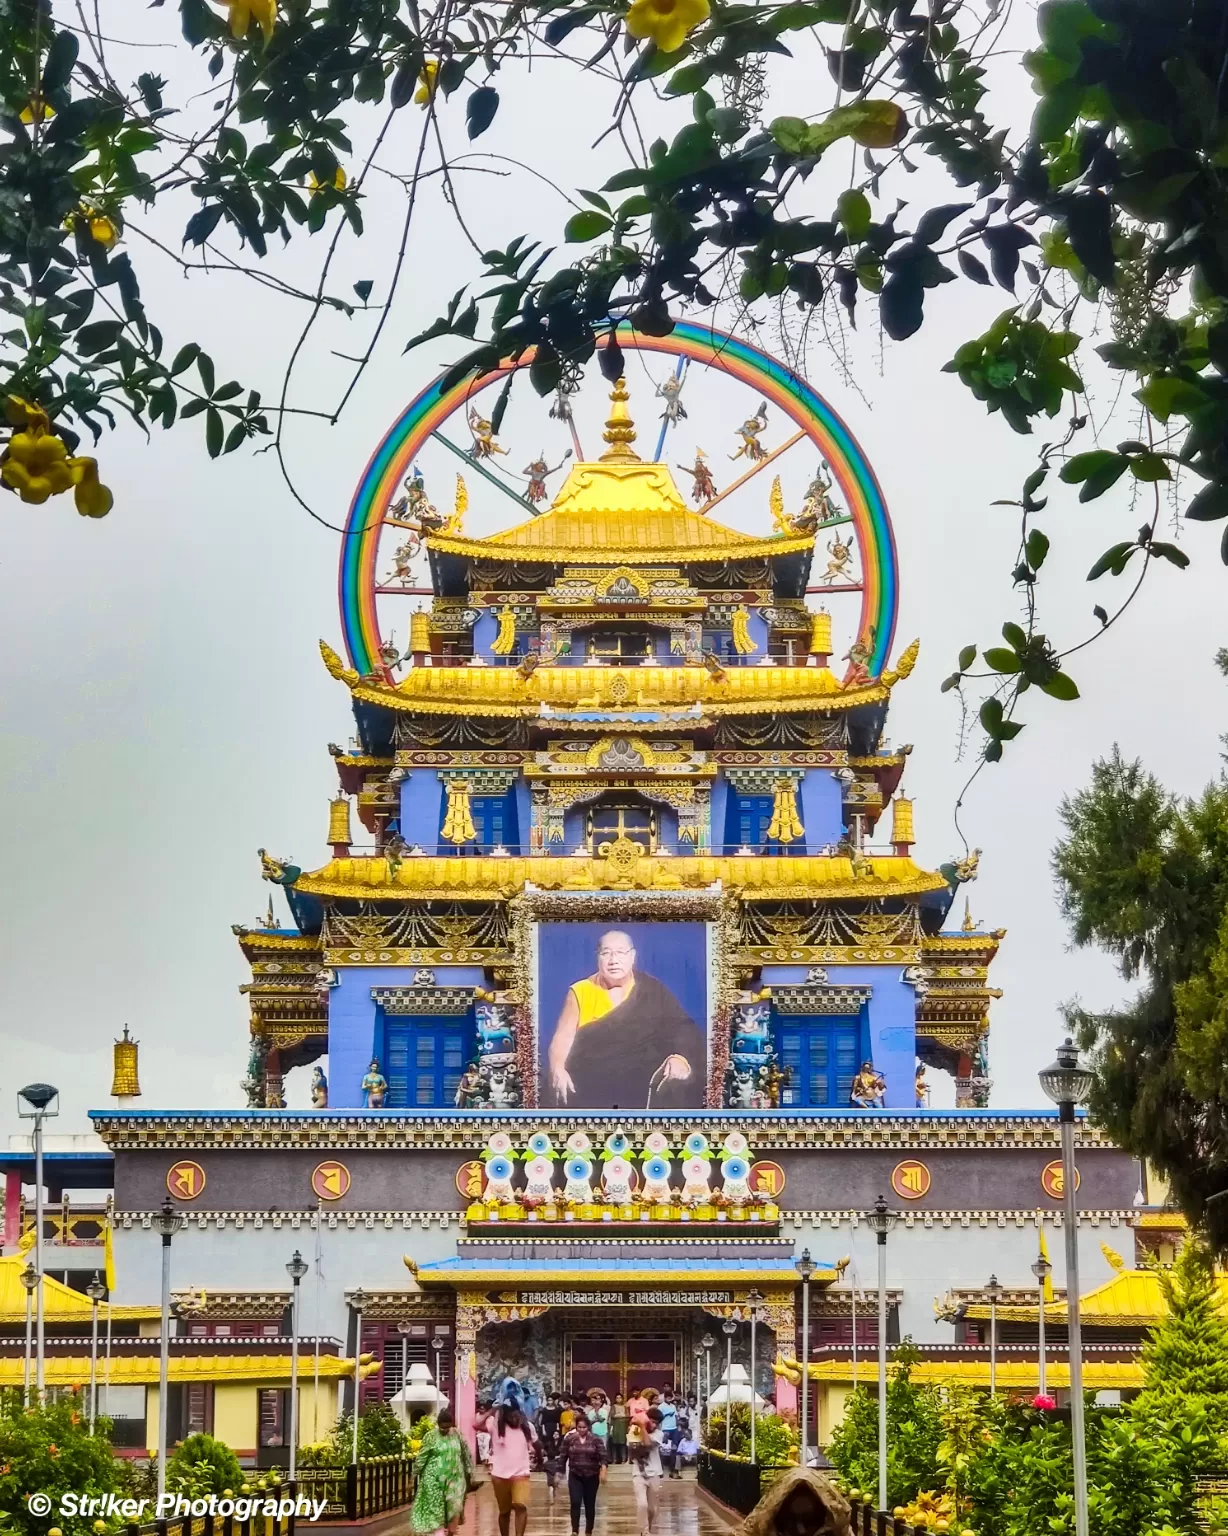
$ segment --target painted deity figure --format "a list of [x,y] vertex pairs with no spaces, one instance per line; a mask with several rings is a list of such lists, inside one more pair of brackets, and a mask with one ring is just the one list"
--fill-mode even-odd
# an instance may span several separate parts
[[484,1083],[476,1062],[470,1062],[459,1080],[454,1102],[458,1108],[471,1109],[482,1103],[484,1098]]
[[445,521],[426,495],[423,473],[416,464],[412,473],[403,483],[403,494],[388,510],[399,519],[417,523],[420,528],[436,528]]
[[915,1076],[915,1099],[917,1107],[928,1108],[930,1103],[930,1088],[925,1076],[926,1070],[924,1064],[918,1063]]
[[660,419],[672,425],[687,417],[687,413],[681,402],[680,397],[683,385],[683,378],[677,375],[673,375],[657,388],[656,394],[665,400],[665,408],[661,415]]
[[328,1089],[327,1078],[320,1066],[316,1065],[313,1069],[310,1087],[311,1100],[313,1108],[326,1108],[328,1103]]
[[527,477],[528,482],[526,490],[527,499],[535,507],[547,499],[546,478],[561,469],[571,456],[570,448],[557,465],[552,467],[548,465],[544,452],[528,464],[522,473]]
[[771,1061],[761,1072],[768,1102],[766,1107],[775,1109],[780,1106],[782,1088],[787,1087],[791,1079],[791,1069],[787,1068],[782,1070],[775,1061]]
[[702,449],[697,449],[693,465],[686,466],[679,464],[678,468],[692,477],[692,498],[696,505],[702,506],[717,496],[717,489],[711,472],[706,462],[706,455]]
[[832,479],[826,464],[821,464],[806,490],[798,522],[806,521],[809,525],[808,531],[833,517],[837,510],[831,495],[832,487]]
[[384,1107],[388,1086],[386,1078],[382,1074],[379,1061],[373,1058],[370,1063],[369,1069],[360,1084],[364,1096],[365,1108],[376,1109]]
[[522,1098],[518,1073],[514,1064],[492,1068],[489,1078],[489,1104],[491,1108],[516,1108],[521,1104]]
[[875,632],[872,626],[866,635],[859,636],[853,643],[843,659],[849,662],[852,674],[851,681],[855,684],[869,681],[868,664],[873,653]]
[[829,560],[826,568],[819,578],[820,583],[825,584],[843,579],[851,574],[855,538],[851,534],[843,541],[837,534],[827,545]]
[[760,462],[769,456],[759,440],[767,424],[767,401],[761,401],[756,414],[751,418],[743,422],[737,430],[737,435],[741,440],[738,450],[729,456],[732,461],[743,457],[754,463]]
[[500,446],[496,440],[492,421],[482,416],[475,407],[471,407],[468,413],[468,420],[473,440],[471,455],[476,460],[490,459],[497,454],[506,454],[507,450]]
[[866,1060],[853,1080],[850,1091],[850,1105],[854,1107],[869,1108],[885,1108],[886,1081],[882,1074],[876,1071],[871,1061]]
[[393,551],[393,567],[386,580],[390,582],[395,581],[405,585],[413,579],[412,562],[421,549],[421,540],[417,534],[412,534]]

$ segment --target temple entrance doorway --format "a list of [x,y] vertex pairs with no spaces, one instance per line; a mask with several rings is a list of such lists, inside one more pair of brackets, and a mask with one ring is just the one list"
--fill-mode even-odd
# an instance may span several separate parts
[[584,1393],[596,1386],[612,1398],[620,1393],[626,1398],[636,1388],[655,1388],[659,1393],[666,1387],[677,1387],[681,1380],[682,1338],[681,1333],[651,1332],[644,1331],[618,1336],[594,1332],[568,1333],[565,1340],[564,1376],[566,1389],[573,1393]]

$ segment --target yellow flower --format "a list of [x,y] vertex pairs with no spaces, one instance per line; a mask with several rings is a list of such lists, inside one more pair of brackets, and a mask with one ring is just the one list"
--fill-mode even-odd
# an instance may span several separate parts
[[96,519],[106,516],[113,506],[113,493],[99,482],[96,459],[82,456],[70,460],[74,485],[74,500],[78,514]]
[[23,124],[32,125],[35,121],[36,113],[43,122],[55,116],[54,110],[49,104],[41,100],[36,96],[23,108],[20,114],[20,120]]
[[272,35],[276,20],[276,0],[219,0],[229,13],[229,29],[232,37],[241,40],[246,37],[252,17],[256,19],[266,39]]
[[[347,178],[346,173],[342,167],[338,166],[331,183],[338,191],[344,190],[347,184]],[[311,172],[308,179],[308,186],[313,194],[319,191],[326,184],[319,181],[314,172]]]
[[710,13],[709,0],[633,0],[626,18],[626,29],[631,36],[642,38],[650,38],[662,53],[672,53],[678,50],[689,33],[707,19]]
[[90,234],[95,241],[106,249],[110,249],[118,239],[118,229],[111,219],[105,215],[95,212],[90,216],[88,226]]
[[429,104],[436,89],[439,64],[437,60],[428,60],[424,64],[419,76],[419,85],[414,97],[415,103],[425,106]]
[[0,465],[0,479],[25,502],[39,504],[69,488],[74,483],[66,446],[60,438],[35,426],[15,433],[11,436]]

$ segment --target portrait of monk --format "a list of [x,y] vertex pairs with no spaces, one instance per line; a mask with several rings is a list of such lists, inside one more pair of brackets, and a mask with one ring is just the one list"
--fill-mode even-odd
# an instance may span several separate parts
[[636,951],[632,937],[622,930],[608,930],[598,940],[595,972],[569,986],[548,1051],[544,1085],[546,1103],[577,1108],[665,1109],[702,1107],[706,1082],[706,1052],[703,1032],[664,982],[636,968]]

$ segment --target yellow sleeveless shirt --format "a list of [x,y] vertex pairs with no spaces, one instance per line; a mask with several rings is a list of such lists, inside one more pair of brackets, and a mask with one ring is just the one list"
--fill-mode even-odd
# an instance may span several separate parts
[[[617,1006],[611,999],[610,990],[586,977],[571,986],[570,991],[576,1002],[578,1011],[578,1029],[602,1018]],[[633,976],[623,990],[623,1001],[629,996],[635,986]]]

